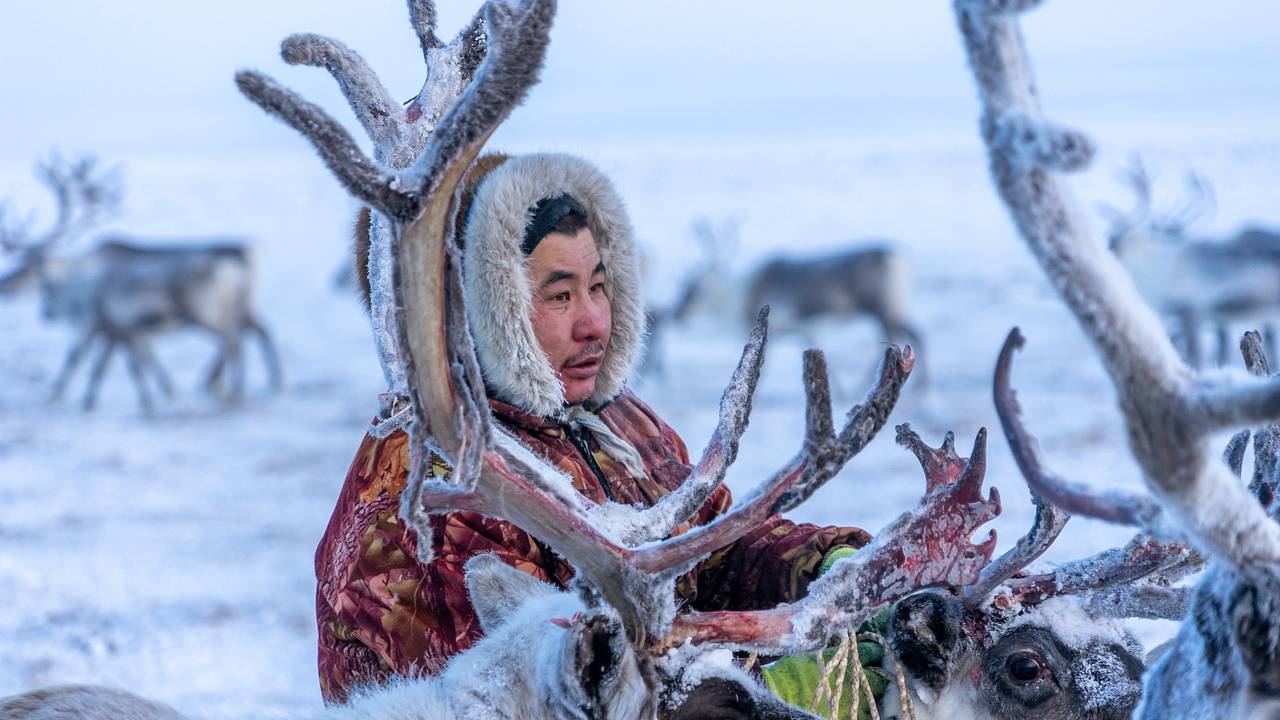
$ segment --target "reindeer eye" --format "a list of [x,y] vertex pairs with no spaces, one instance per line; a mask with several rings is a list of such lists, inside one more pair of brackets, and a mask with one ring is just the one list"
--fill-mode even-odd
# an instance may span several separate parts
[[1020,683],[1029,683],[1039,679],[1043,670],[1043,666],[1039,659],[1029,655],[1024,655],[1011,656],[1006,665],[1007,674],[1014,680]]

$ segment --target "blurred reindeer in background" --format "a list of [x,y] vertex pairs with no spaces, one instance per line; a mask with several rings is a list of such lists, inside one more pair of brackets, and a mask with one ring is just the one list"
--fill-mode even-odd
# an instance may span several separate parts
[[100,172],[92,156],[66,163],[56,157],[37,166],[37,176],[54,193],[57,211],[53,227],[34,237],[24,224],[6,223],[0,229],[0,244],[18,257],[17,267],[0,280],[0,293],[13,293],[34,282],[39,287],[43,317],[47,320],[65,320],[77,327],[78,337],[68,352],[54,384],[52,398],[60,398],[78,364],[97,343],[103,345],[92,369],[83,404],[85,411],[93,408],[108,362],[117,346],[124,346],[141,406],[148,414],[154,409],[146,378],[148,373],[166,396],[173,397],[172,382],[155,357],[150,345],[153,335],[193,326],[212,331],[219,339],[219,354],[206,379],[206,389],[234,402],[244,393],[244,364],[241,339],[248,332],[259,338],[274,390],[282,386],[279,362],[272,340],[251,309],[252,267],[250,250],[242,240],[216,238],[158,244],[125,236],[101,236],[93,249],[78,255],[54,256],[54,249],[68,244],[98,224],[117,207],[122,192],[115,172]]
[[[651,331],[658,335],[672,323],[685,323],[695,315],[738,316],[749,322],[760,307],[768,304],[780,330],[801,333],[813,345],[809,332],[816,321],[831,319],[847,321],[866,315],[876,320],[886,341],[908,343],[921,354],[925,345],[921,333],[907,319],[906,307],[910,290],[910,278],[905,259],[889,242],[869,241],[814,258],[774,257],[755,268],[744,278],[731,278],[726,271],[737,244],[742,221],[730,218],[716,225],[703,216],[692,223],[692,232],[702,252],[699,260],[686,274],[674,304],[651,311]],[[926,384],[923,361],[915,373],[920,384]],[[660,353],[660,346],[651,348],[651,353]]]
[[[1136,198],[1133,209],[1126,213],[1106,205],[1101,209],[1109,221],[1108,240],[1111,249],[1133,276],[1138,290],[1155,309],[1177,322],[1176,335],[1181,342],[1183,354],[1194,368],[1203,365],[1200,341],[1201,328],[1208,323],[1216,328],[1218,365],[1229,363],[1232,322],[1265,320],[1280,312],[1280,232],[1254,227],[1246,228],[1227,238],[1204,238],[1189,232],[1194,223],[1213,211],[1214,197],[1211,185],[1196,172],[1187,176],[1188,197],[1179,208],[1161,212],[1152,209],[1151,177],[1142,162],[1135,157],[1124,175]],[[1264,333],[1269,351],[1274,357],[1274,331],[1269,323]]]

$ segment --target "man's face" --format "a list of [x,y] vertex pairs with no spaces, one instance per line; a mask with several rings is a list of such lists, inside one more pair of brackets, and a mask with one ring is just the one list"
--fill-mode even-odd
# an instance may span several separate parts
[[611,330],[611,305],[605,290],[605,270],[590,229],[584,228],[573,235],[552,232],[535,247],[529,258],[527,269],[533,290],[531,321],[536,338],[562,384],[566,401],[572,405],[585,401],[593,393],[601,362],[608,347]]

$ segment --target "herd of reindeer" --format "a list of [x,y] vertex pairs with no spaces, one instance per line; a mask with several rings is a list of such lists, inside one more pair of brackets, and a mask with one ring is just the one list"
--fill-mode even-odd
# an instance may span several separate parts
[[[194,326],[213,334],[219,350],[205,377],[205,390],[227,402],[238,402],[245,395],[244,338],[250,334],[258,340],[272,391],[281,390],[282,373],[274,342],[252,307],[254,273],[252,248],[243,238],[157,239],[108,234],[97,237],[91,250],[76,253],[65,250],[111,215],[121,196],[115,173],[101,170],[90,155],[69,162],[54,156],[36,166],[37,177],[50,189],[56,203],[55,222],[41,234],[0,217],[0,253],[10,255],[13,268],[0,278],[0,297],[38,287],[43,319],[73,324],[77,333],[52,387],[51,400],[61,399],[76,367],[98,346],[81,406],[91,411],[114,349],[123,348],[141,407],[149,414],[154,408],[147,377],[170,399],[174,385],[151,349],[151,337]],[[664,341],[669,330],[700,316],[749,327],[756,309],[770,304],[774,328],[800,334],[812,345],[815,322],[873,320],[885,341],[910,343],[919,355],[925,350],[924,335],[909,318],[911,288],[908,262],[897,243],[886,240],[860,240],[818,257],[775,256],[737,277],[723,272],[736,245],[740,221],[729,219],[716,224],[700,216],[689,227],[701,256],[687,269],[672,303],[651,305],[648,314],[650,345],[639,374],[657,382],[665,379]],[[1216,340],[1216,364],[1231,364],[1232,331],[1250,323],[1261,325],[1268,352],[1274,355],[1273,318],[1280,313],[1280,231],[1250,225],[1227,237],[1197,237],[1190,229],[1213,206],[1210,184],[1194,172],[1188,176],[1189,196],[1180,206],[1162,211],[1152,208],[1150,176],[1136,157],[1124,175],[1137,200],[1127,213],[1105,205],[1109,246],[1133,277],[1145,299],[1164,315],[1186,361],[1197,368],[1206,362],[1201,343],[1208,327]],[[334,279],[340,289],[355,281],[346,264]],[[924,383],[924,363],[915,372],[918,386]]]
[[[256,71],[235,78],[243,95],[305,136],[350,193],[381,215],[371,237],[370,262],[404,266],[388,297],[373,299],[373,311],[397,331],[376,335],[382,360],[408,379],[414,459],[403,519],[429,538],[428,514],[461,509],[507,519],[545,542],[578,570],[569,590],[555,589],[484,555],[468,563],[466,583],[487,637],[454,659],[441,675],[376,687],[315,717],[384,719],[467,718],[814,718],[812,711],[782,703],[734,663],[735,654],[786,655],[815,652],[888,606],[885,674],[894,685],[872,717],[964,719],[1280,718],[1280,432],[1280,383],[1271,374],[1263,337],[1251,331],[1240,344],[1246,370],[1201,371],[1187,354],[1194,328],[1181,327],[1182,352],[1172,343],[1159,315],[1226,325],[1241,313],[1277,302],[1280,238],[1255,229],[1213,243],[1183,236],[1184,224],[1152,215],[1144,172],[1134,169],[1137,208],[1116,214],[1106,241],[1090,234],[1059,176],[1089,166],[1095,147],[1085,134],[1047,121],[1040,109],[1019,18],[1036,0],[954,0],[954,11],[982,103],[981,129],[995,186],[1023,240],[1097,352],[1115,388],[1131,453],[1150,492],[1129,494],[1059,476],[1039,450],[1011,389],[1012,357],[1024,340],[1015,328],[999,354],[993,380],[994,407],[1037,510],[1029,532],[994,559],[995,533],[975,545],[971,537],[1001,511],[999,493],[981,491],[987,460],[984,430],[962,458],[949,434],[937,449],[901,424],[896,441],[917,456],[926,480],[922,501],[876,533],[873,542],[816,579],[798,602],[751,612],[678,612],[673,585],[692,565],[770,516],[797,507],[852,460],[885,424],[917,359],[911,347],[888,346],[871,389],[836,428],[823,354],[811,349],[804,360],[805,438],[796,454],[713,524],[672,536],[722,481],[747,424],[768,336],[768,311],[759,313],[722,400],[719,424],[685,484],[650,508],[592,504],[571,490],[565,477],[493,425],[461,306],[451,214],[460,179],[487,139],[539,80],[556,0],[489,0],[453,42],[438,39],[432,0],[408,0],[427,66],[427,83],[407,108],[400,108],[360,57],[335,39],[298,34],[283,41],[286,61],[327,68],[336,78],[374,144],[379,163],[363,154],[345,128],[316,106]],[[911,333],[893,302],[893,250],[847,251],[816,266],[783,259],[757,269],[749,285],[752,304],[766,297],[783,316],[867,312],[891,332]],[[0,701],[0,718],[181,718],[176,711],[119,690],[61,686]],[[102,279],[84,289],[76,317],[94,334],[143,350],[131,361],[144,372],[146,328],[129,329],[129,316],[95,319],[123,301],[105,278],[130,271],[129,248],[105,244],[71,264],[100,263]],[[1060,537],[1074,514],[1137,528],[1126,545],[1050,568],[1032,564]],[[1154,650],[1141,647],[1123,622],[1131,617],[1179,621],[1174,638]],[[37,242],[25,270],[58,295],[56,266]],[[435,480],[423,464],[427,446],[454,461],[450,480]],[[854,276],[880,274],[874,292],[845,288],[833,265]],[[243,252],[205,248],[204,278],[220,257],[243,258]],[[165,309],[169,323],[199,324],[185,311]],[[1249,442],[1254,450],[1251,482],[1241,478]],[[795,276],[820,287],[794,290]],[[151,262],[179,265],[161,251]]]

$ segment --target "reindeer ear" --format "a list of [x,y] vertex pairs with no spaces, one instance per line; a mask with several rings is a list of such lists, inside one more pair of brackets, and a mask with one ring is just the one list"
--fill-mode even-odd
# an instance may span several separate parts
[[497,555],[487,553],[472,557],[465,565],[465,582],[472,602],[485,633],[491,633],[506,622],[517,609],[529,599],[558,592],[556,588],[503,562]]

